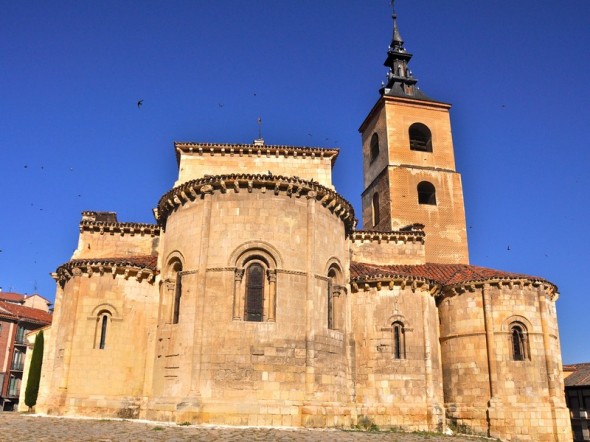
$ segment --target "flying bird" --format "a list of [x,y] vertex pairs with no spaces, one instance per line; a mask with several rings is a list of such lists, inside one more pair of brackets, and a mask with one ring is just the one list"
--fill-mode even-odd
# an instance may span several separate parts
[[142,105],[144,100],[142,99],[141,99],[137,101],[137,107],[140,108],[141,108]]

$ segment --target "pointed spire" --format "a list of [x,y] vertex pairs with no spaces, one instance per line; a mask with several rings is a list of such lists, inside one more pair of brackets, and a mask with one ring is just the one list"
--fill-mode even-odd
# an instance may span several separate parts
[[413,78],[412,72],[408,67],[408,63],[412,57],[411,53],[407,52],[403,45],[404,42],[399,31],[397,21],[397,14],[394,7],[394,0],[391,0],[393,27],[393,33],[392,38],[384,65],[389,68],[387,75],[387,82],[380,90],[381,95],[391,95],[422,99],[429,99],[416,87],[417,79]]
[[397,15],[395,11],[394,0],[391,0],[392,11],[393,27],[393,34],[392,41],[390,45],[391,48],[398,47],[403,50],[403,40],[399,32],[399,30],[397,24]]

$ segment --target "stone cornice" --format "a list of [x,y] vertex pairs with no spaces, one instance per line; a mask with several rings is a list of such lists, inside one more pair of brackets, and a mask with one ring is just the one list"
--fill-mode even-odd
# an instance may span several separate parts
[[149,283],[153,283],[158,272],[156,266],[157,257],[153,256],[145,256],[143,257],[119,258],[106,258],[84,259],[72,260],[60,266],[52,276],[62,287],[73,277],[85,275],[90,277],[95,273],[102,275],[109,272],[114,279],[117,275],[122,276],[126,279],[132,277],[140,282],[145,280]]
[[309,199],[313,198],[327,208],[344,222],[347,235],[353,230],[357,223],[352,205],[334,191],[315,182],[301,179],[297,177],[291,177],[256,174],[233,174],[225,175],[211,176],[186,182],[163,195],[154,211],[155,217],[159,225],[164,225],[168,216],[179,207],[196,200],[207,194],[233,192],[238,193],[242,191],[250,193],[255,189],[262,193],[299,198],[304,197]]
[[423,230],[404,230],[382,232],[378,231],[360,230],[362,231],[353,231],[350,236],[351,242],[388,242],[419,243],[424,244],[425,238],[425,234]]
[[504,278],[493,278],[470,281],[463,283],[445,286],[443,290],[442,297],[455,296],[465,292],[473,292],[481,289],[486,285],[500,288],[507,287],[511,290],[517,287],[523,288],[528,287],[538,288],[541,287],[547,294],[552,301],[556,301],[559,296],[556,286],[548,281],[533,277],[527,278],[508,277]]
[[246,144],[201,143],[181,142],[174,143],[178,165],[180,161],[180,154],[185,153],[201,155],[256,156],[267,156],[299,158],[329,158],[333,164],[339,153],[339,148],[299,147],[282,145]]
[[157,224],[137,223],[131,223],[121,222],[111,223],[102,221],[82,220],[80,223],[80,233],[86,232],[93,233],[98,233],[102,235],[106,233],[110,234],[131,235],[131,236],[138,235],[145,236],[143,235],[160,236],[160,228]]
[[370,275],[372,276],[351,279],[351,286],[352,292],[366,291],[375,288],[379,291],[382,290],[392,290],[397,286],[401,291],[409,287],[412,291],[421,290],[425,290],[436,296],[441,293],[442,285],[433,280],[421,277],[411,277],[403,275]]

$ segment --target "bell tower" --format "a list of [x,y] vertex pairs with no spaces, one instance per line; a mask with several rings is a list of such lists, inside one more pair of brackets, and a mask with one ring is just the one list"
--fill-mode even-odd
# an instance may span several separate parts
[[380,97],[358,130],[362,134],[364,186],[362,197],[363,230],[387,231],[395,230],[417,223],[424,225],[426,234],[426,261],[434,263],[469,263],[465,216],[461,177],[455,169],[454,153],[449,111],[451,106],[427,97],[416,85],[418,81],[407,66],[413,55],[406,51],[397,24],[397,15],[393,10],[393,35],[384,64],[388,68],[387,81],[379,91]]

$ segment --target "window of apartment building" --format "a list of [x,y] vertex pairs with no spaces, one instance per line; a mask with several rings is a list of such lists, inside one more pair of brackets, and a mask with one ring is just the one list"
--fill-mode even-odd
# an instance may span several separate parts
[[26,330],[24,326],[19,325],[17,328],[16,338],[15,339],[17,343],[25,343],[25,334]]

